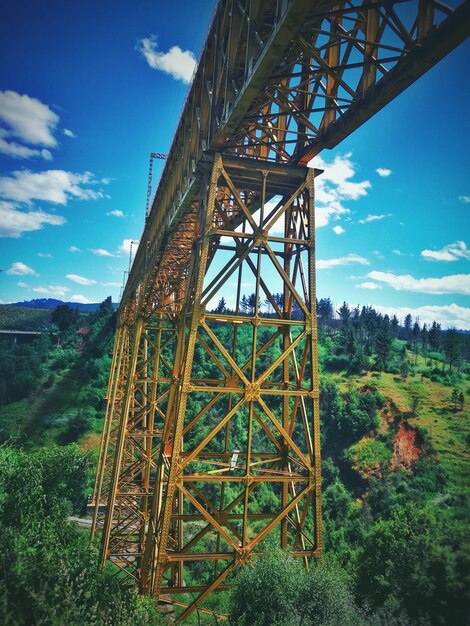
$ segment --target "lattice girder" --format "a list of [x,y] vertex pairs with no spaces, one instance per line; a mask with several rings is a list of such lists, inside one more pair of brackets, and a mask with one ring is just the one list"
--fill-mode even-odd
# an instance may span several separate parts
[[[200,595],[182,612],[181,620],[212,591],[227,588],[233,569],[261,550],[267,536],[278,531],[280,543],[304,559],[318,553],[321,545],[318,398],[314,265],[314,221],[313,170],[295,167],[251,165],[249,171],[244,160],[215,155],[213,167],[207,172],[206,194],[198,199],[201,236],[193,250],[185,305],[180,317],[161,445],[156,461],[156,479],[140,576],[141,590],[169,596],[194,592]],[[221,285],[236,281],[236,299],[232,312],[209,312]],[[255,288],[253,311],[241,311],[242,282],[248,274]],[[262,278],[263,266],[276,276],[268,281],[279,288],[279,294]],[[204,371],[200,371],[195,352],[204,355]],[[239,344],[240,326],[246,327],[244,345]],[[203,581],[193,581],[196,569]],[[261,296],[268,304],[260,306]]]
[[292,163],[306,163],[323,149],[335,146],[414,82],[468,36],[470,17],[470,1],[465,0],[454,8],[435,0],[334,0],[224,0],[218,3],[163,171],[131,273],[123,294],[126,303],[144,279],[149,267],[155,267],[163,238],[178,224],[200,191],[201,179],[200,170],[209,149],[258,159]]

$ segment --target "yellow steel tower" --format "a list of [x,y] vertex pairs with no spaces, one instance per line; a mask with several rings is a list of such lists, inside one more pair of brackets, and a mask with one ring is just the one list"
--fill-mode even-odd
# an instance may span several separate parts
[[[226,588],[233,570],[261,550],[267,534],[276,534],[281,545],[304,559],[319,553],[321,543],[319,426],[315,299],[314,177],[319,172],[299,166],[256,163],[215,153],[204,161],[201,188],[184,219],[165,244],[160,261],[130,308],[122,310],[116,344],[105,440],[115,428],[113,449],[114,465],[108,480],[108,511],[103,530],[103,555],[137,579],[142,591],[175,596],[176,603],[190,592],[198,595],[182,613],[181,620],[212,591]],[[233,310],[217,310],[216,301],[222,285],[233,284]],[[240,311],[244,283],[252,285],[251,303]],[[267,274],[278,288],[278,293],[262,279]],[[106,474],[97,477],[100,490]],[[117,409],[121,417],[113,419]]]
[[[94,492],[95,511],[92,534],[102,526],[102,562],[109,560],[138,583],[140,590],[172,602],[183,621],[194,609],[203,610],[209,593],[227,588],[236,568],[261,551],[269,535],[302,559],[318,554],[321,549],[319,419],[315,271],[314,179],[320,172],[305,165],[324,148],[334,147],[466,38],[469,31],[469,0],[454,9],[434,0],[223,0],[217,5],[121,301],[108,395],[108,402]],[[230,299],[219,302],[230,286]]]

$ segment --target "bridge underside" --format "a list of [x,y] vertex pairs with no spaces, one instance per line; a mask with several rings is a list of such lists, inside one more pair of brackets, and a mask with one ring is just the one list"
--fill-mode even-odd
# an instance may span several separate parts
[[[95,512],[92,533],[102,526],[102,557],[136,580],[142,592],[155,594],[179,607],[181,621],[194,610],[210,610],[210,592],[227,588],[237,567],[262,551],[269,536],[305,560],[321,551],[319,416],[315,282],[314,178],[320,173],[304,165],[325,147],[334,147],[466,38],[469,26],[469,0],[454,9],[434,0],[335,0],[223,0],[218,4],[122,298],[108,390],[108,403],[94,491]],[[229,284],[232,299],[219,302]],[[104,524],[99,514],[106,504]]]

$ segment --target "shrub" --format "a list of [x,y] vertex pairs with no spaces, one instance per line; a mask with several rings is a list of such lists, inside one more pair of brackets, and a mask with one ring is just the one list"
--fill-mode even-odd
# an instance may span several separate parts
[[277,548],[273,548],[264,554],[238,572],[230,597],[231,609],[231,623],[241,626],[299,626],[303,624],[311,626],[352,626],[364,624],[356,605],[345,572],[338,566],[326,559],[311,563],[308,572],[302,565],[300,561],[289,554]]
[[67,430],[59,435],[58,439],[59,443],[64,444],[68,444],[76,442],[90,427],[90,422],[88,418],[80,412],[74,416],[69,419]]
[[298,611],[301,617],[301,622],[313,626],[344,626],[363,625],[364,622],[355,604],[354,598],[345,572],[331,561],[324,558],[318,563],[313,563],[305,577],[300,594],[300,599]]
[[2,556],[2,576],[0,580],[0,623],[13,626],[28,626],[32,624],[54,625],[63,624],[90,626],[155,626],[165,623],[150,600],[141,601],[133,590],[114,575],[114,571],[100,569],[97,550],[88,547],[88,536],[67,521],[67,515],[78,510],[83,501],[83,491],[88,473],[89,459],[75,445],[28,453],[6,448],[0,449],[0,549]]
[[332,355],[324,359],[325,368],[329,371],[338,371],[349,370],[351,362],[351,358],[346,355]]
[[356,441],[361,437],[377,427],[379,425],[379,421],[376,410],[376,401],[375,394],[368,392],[361,394],[354,392],[348,394],[339,426],[340,433],[344,436],[345,441],[349,442]]
[[273,548],[249,564],[241,568],[237,575],[230,599],[231,607],[231,619],[239,626],[289,626],[297,623],[298,605],[300,589],[303,583],[304,573],[300,562],[289,554],[277,548]]
[[358,469],[365,468],[372,468],[379,465],[388,464],[391,458],[392,452],[386,444],[375,439],[365,438],[351,447],[348,452],[349,457]]
[[402,606],[414,620],[434,624],[466,624],[470,595],[468,585],[470,578],[470,558],[462,540],[465,524],[451,519],[431,505],[419,508],[412,501],[403,506],[396,508],[389,520],[380,520],[375,523],[366,537],[359,561],[358,579],[360,592],[376,606]]
[[71,348],[62,348],[58,347],[53,350],[51,356],[51,360],[49,365],[52,370],[59,370],[64,369],[71,366],[76,358],[77,354],[75,350]]

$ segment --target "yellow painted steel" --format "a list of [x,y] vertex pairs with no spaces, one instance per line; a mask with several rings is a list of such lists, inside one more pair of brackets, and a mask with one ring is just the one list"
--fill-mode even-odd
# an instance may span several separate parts
[[[111,479],[107,499],[108,509],[102,535],[102,559],[109,559],[139,582],[141,592],[172,597],[172,588],[198,594],[178,618],[183,621],[213,591],[227,588],[235,569],[261,549],[265,537],[279,531],[279,542],[304,559],[320,553],[320,462],[314,434],[318,427],[318,382],[315,344],[316,330],[314,264],[314,178],[319,172],[303,167],[290,167],[287,171],[269,164],[251,164],[252,187],[248,189],[239,160],[217,154],[204,174],[203,191],[194,203],[189,264],[177,282],[167,258],[181,252],[181,239],[167,244],[159,268],[169,267],[167,278],[143,287],[133,309],[135,317]],[[248,272],[254,285],[255,303],[252,311],[241,311],[239,300],[230,311],[209,312],[216,286],[233,280],[239,297]],[[267,269],[277,274],[278,297],[261,277]],[[195,351],[202,351],[210,372],[198,372]],[[197,577],[194,563],[206,562],[202,581],[189,582]],[[249,345],[240,345],[241,327],[248,329]],[[224,245],[222,250],[218,225],[224,224]],[[268,509],[261,502],[264,493],[271,493]],[[117,339],[115,363],[119,362],[119,343]],[[180,298],[182,281],[185,286],[185,298]],[[114,385],[122,387],[118,371]]]
[[[136,581],[142,593],[151,593],[177,608],[179,622],[196,610],[210,613],[210,593],[228,589],[235,570],[261,551],[269,535],[304,561],[321,552],[321,489],[315,269],[314,178],[320,173],[305,166],[313,155],[340,142],[466,38],[469,28],[469,0],[453,10],[435,0],[334,2],[330,0],[222,0],[218,3],[121,301],[108,392],[108,402],[95,481],[92,535],[102,528],[102,563],[107,560]],[[226,285],[234,286],[228,310],[215,306]],[[253,297],[249,308],[240,308],[248,280]],[[197,369],[202,358],[207,370]]]

